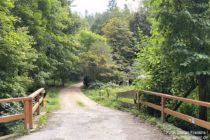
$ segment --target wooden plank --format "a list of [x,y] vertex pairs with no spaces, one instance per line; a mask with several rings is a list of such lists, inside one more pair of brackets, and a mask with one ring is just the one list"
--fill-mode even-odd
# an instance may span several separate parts
[[166,115],[164,109],[165,109],[166,99],[165,97],[161,97],[161,121],[164,122],[165,122],[165,119]]
[[140,90],[141,93],[143,93],[156,96],[163,97],[170,99],[184,102],[189,103],[200,106],[202,106],[210,108],[210,103],[208,102],[201,101],[190,99],[180,97],[176,96],[169,95],[161,93],[152,92],[143,90]]
[[150,107],[157,110],[161,111],[162,107],[161,109],[161,106],[148,102],[142,101],[141,103],[146,106]]
[[210,122],[205,121],[200,119],[195,118],[191,116],[180,113],[169,109],[165,109],[165,113],[173,116],[178,118],[182,120],[184,120],[190,123],[200,126],[209,130],[210,130]]
[[1,117],[0,118],[0,123],[4,123],[13,121],[18,120],[24,119],[24,114],[15,114],[17,115],[12,115]]
[[38,107],[36,111],[38,116],[40,113],[40,97],[42,96],[38,95],[36,98],[37,103],[38,101]]
[[39,89],[30,95],[29,96],[29,97],[34,98],[38,95],[42,93],[46,93],[45,92],[44,88],[41,88]]
[[[44,99],[42,96],[39,100],[39,102],[38,102],[34,105],[32,111],[33,109],[33,115],[36,110],[37,112],[37,110],[41,105]],[[39,113],[38,114],[39,116]]]
[[136,97],[137,90],[136,92],[136,90],[133,90],[129,91],[121,92],[117,93],[117,98],[124,98],[135,99]]
[[39,100],[39,102],[41,105],[44,100],[44,97],[41,97]]
[[22,97],[20,98],[12,98],[4,99],[0,99],[0,103],[5,103],[18,102],[22,101],[31,100],[31,98],[29,97]]
[[37,102],[33,107],[32,111],[34,115],[34,112],[38,109],[39,105],[39,102]]

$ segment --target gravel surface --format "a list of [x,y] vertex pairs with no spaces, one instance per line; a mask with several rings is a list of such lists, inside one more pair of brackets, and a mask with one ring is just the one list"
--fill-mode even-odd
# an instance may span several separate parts
[[47,124],[44,128],[37,132],[32,133],[29,135],[18,138],[18,140],[168,140],[172,138],[163,134],[158,129],[147,124],[142,123],[139,119],[128,113],[115,110],[104,107],[98,105],[87,97],[81,92],[81,88],[82,84],[80,83],[72,86],[68,88],[65,88],[60,91],[60,98],[61,110],[51,113]]

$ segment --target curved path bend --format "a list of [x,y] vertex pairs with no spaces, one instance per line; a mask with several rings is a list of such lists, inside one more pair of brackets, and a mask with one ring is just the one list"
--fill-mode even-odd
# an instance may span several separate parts
[[47,124],[44,128],[37,132],[32,133],[29,135],[18,138],[18,140],[167,140],[172,139],[162,133],[158,129],[147,124],[142,123],[139,119],[128,113],[115,110],[104,107],[98,105],[83,94],[81,90],[82,84],[80,83],[67,88],[62,89],[59,94],[61,109],[57,111],[50,114],[49,119]]

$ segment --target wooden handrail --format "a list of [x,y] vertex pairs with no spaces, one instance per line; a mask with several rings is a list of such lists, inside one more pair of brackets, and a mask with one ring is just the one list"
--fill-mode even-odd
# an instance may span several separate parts
[[119,92],[116,94],[116,98],[128,98],[132,99],[136,97],[136,92],[138,91],[134,90],[130,90],[130,91]]
[[[27,97],[16,98],[0,99],[0,104],[5,103],[19,102],[23,102],[24,104],[24,112],[21,114],[10,115],[6,116],[0,117],[0,123],[11,122],[11,121],[20,120],[24,119],[25,128],[28,129],[32,129],[33,127],[33,115],[36,111],[39,116],[40,112],[40,106],[43,105],[44,99],[44,95],[45,91],[44,88],[41,88],[31,94]],[[35,98],[35,102],[34,107],[32,103],[32,102]]]
[[40,94],[40,93],[44,94],[42,93],[46,93],[45,92],[44,88],[41,88],[39,89],[31,94],[30,93],[29,97],[34,98]]
[[152,92],[150,91],[140,90],[139,93],[141,94],[137,94],[139,99],[142,94],[147,94],[149,95],[161,97],[161,106],[159,105],[154,104],[149,102],[143,101],[141,101],[137,104],[143,104],[141,105],[147,106],[156,110],[162,111],[161,112],[161,119],[163,123],[165,120],[166,115],[170,115],[180,119],[188,122],[199,126],[207,129],[210,130],[210,122],[205,121],[197,118],[195,118],[191,116],[166,108],[165,103],[166,105],[166,100],[169,99],[178,101],[182,101],[183,102],[192,104],[205,107],[210,108],[210,103],[208,102],[201,101],[190,99],[180,97],[176,96],[169,95],[161,93]]
[[145,93],[146,94],[162,97],[166,97],[164,98],[175,100],[184,102],[189,103],[200,106],[202,106],[210,108],[210,103],[208,102],[201,101],[190,99],[185,98],[176,96],[174,96],[166,94],[153,92],[150,91],[140,90],[140,93]]
[[16,114],[14,115],[10,115],[2,117],[0,117],[0,122],[3,123],[10,122],[15,120],[19,120],[24,118],[24,114]]
[[4,99],[0,99],[0,103],[6,103],[17,102],[29,100],[32,100],[32,98],[28,97],[22,97],[20,98],[12,98]]
[[[161,118],[162,122],[164,122],[167,115],[170,115],[180,119],[188,122],[210,130],[210,122],[205,121],[179,112],[169,109],[166,106],[166,101],[167,99],[189,103],[194,105],[201,106],[205,107],[210,108],[210,103],[208,102],[200,101],[186,98],[175,96],[170,95],[161,93],[154,92],[143,90],[135,90],[137,91],[132,90],[130,91],[120,92],[116,94],[118,98],[129,98],[129,99],[133,97],[133,98],[137,104],[138,109],[142,105],[152,108],[161,112]],[[161,99],[160,105],[155,104],[147,101],[142,101],[144,100],[140,97],[144,94],[148,94],[148,95],[160,97]]]

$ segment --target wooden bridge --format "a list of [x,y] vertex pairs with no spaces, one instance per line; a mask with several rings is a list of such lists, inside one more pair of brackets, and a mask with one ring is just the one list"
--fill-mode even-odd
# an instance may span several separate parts
[[[25,128],[28,129],[32,129],[33,127],[33,114],[35,114],[35,111],[38,116],[40,113],[40,107],[43,106],[44,96],[45,91],[44,88],[41,88],[33,93],[27,97],[18,98],[0,99],[0,104],[6,103],[10,103],[23,102],[23,105],[24,109],[23,113],[11,115],[0,117],[0,123],[4,123],[19,120],[24,120]],[[34,104],[31,102],[34,101]]]
[[[161,112],[161,118],[162,122],[164,122],[167,115],[170,115],[180,119],[199,126],[204,128],[210,130],[210,122],[205,121],[176,111],[170,109],[166,107],[166,100],[172,100],[191,104],[205,107],[210,108],[210,103],[208,102],[201,101],[184,98],[176,96],[167,95],[167,94],[153,92],[142,90],[137,91],[133,90],[129,91],[117,93],[117,98],[127,98],[134,99],[135,103],[139,106],[142,105],[150,107]],[[18,98],[0,99],[0,104],[7,103],[23,102],[24,108],[23,112],[24,113],[11,115],[0,117],[0,123],[4,123],[13,121],[18,120],[24,120],[25,128],[29,129],[33,128],[33,114],[35,114],[39,115],[40,113],[40,108],[43,104],[45,90],[42,88],[33,93],[27,97]],[[145,94],[147,94],[153,96],[160,97],[161,99],[161,105],[159,105],[142,100],[141,96]]]

